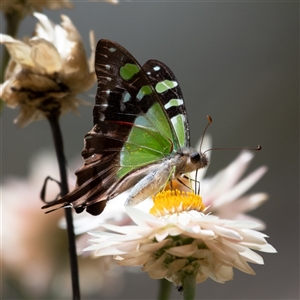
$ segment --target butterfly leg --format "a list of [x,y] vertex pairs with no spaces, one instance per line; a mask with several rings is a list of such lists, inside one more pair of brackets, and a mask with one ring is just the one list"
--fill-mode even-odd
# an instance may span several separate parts
[[134,206],[151,196],[157,194],[166,184],[172,176],[173,172],[173,167],[166,165],[152,171],[149,173],[133,187],[129,194],[125,203],[126,206]]
[[168,178],[163,187],[161,190],[165,190],[169,182],[170,185],[170,189],[172,190],[173,189],[172,186],[172,179],[175,178],[176,168],[176,166],[173,166],[169,174]]

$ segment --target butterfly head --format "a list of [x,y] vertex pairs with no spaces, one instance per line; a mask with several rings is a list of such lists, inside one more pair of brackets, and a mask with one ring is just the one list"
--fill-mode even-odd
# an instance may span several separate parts
[[184,168],[184,172],[191,172],[199,169],[204,168],[208,165],[208,160],[207,156],[203,153],[199,152],[196,150],[192,148],[183,148],[185,149],[181,149],[182,153],[182,154],[185,158],[186,163],[185,164]]

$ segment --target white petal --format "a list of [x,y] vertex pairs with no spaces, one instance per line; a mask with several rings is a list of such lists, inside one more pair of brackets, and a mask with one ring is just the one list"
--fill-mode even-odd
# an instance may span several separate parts
[[10,54],[11,58],[19,64],[20,64],[26,67],[34,67],[34,64],[30,57],[31,49],[32,48],[28,45],[7,35],[3,34],[0,34],[0,42],[4,44]]
[[128,214],[133,221],[135,223],[139,226],[141,227],[148,228],[155,228],[164,226],[166,223],[151,215],[133,207],[127,206],[125,208]]
[[242,252],[239,252],[241,256],[245,257],[248,262],[259,264],[264,264],[264,260],[263,259],[260,255],[253,251],[247,248],[244,248],[246,249]]
[[154,233],[155,238],[157,241],[161,241],[164,240],[168,235],[173,236],[180,235],[182,232],[183,231],[176,227],[167,227],[159,230],[156,230]]
[[259,168],[253,172],[244,179],[241,181],[236,185],[229,191],[216,199],[213,204],[213,206],[216,210],[220,205],[223,205],[230,202],[239,197],[251,187],[267,172],[267,168],[263,166]]
[[[257,228],[258,224],[254,221],[250,220],[226,220],[222,219],[224,222],[224,227],[236,229],[245,229],[243,230]],[[258,233],[261,234],[263,233]]]
[[240,233],[243,237],[244,242],[261,245],[263,245],[267,243],[265,239],[268,236],[263,233],[253,230],[245,229],[241,231],[240,232]]
[[62,63],[60,55],[54,46],[49,42],[45,40],[34,38],[30,40],[30,45],[32,45],[31,57],[35,64],[35,66],[38,70],[42,70],[44,71],[40,73],[47,74],[53,74],[54,72],[58,72],[60,71],[62,67]]
[[121,261],[117,263],[122,266],[141,266],[145,264],[148,260],[151,253],[143,253],[142,255],[136,256],[129,258],[121,260]]
[[264,252],[269,253],[277,253],[277,251],[273,246],[269,244],[267,244],[260,246],[261,247],[257,250]]
[[139,251],[144,252],[148,252],[152,253],[163,247],[168,244],[173,240],[170,239],[166,239],[160,242],[151,243],[147,244],[144,244],[139,247]]
[[251,211],[262,205],[269,197],[266,193],[255,193],[257,194],[248,195],[238,199],[233,202],[229,203],[223,203],[219,205],[217,213],[220,218],[231,219],[235,218],[233,217],[242,213]]
[[242,236],[236,231],[231,229],[219,226],[214,226],[214,231],[219,235],[223,237],[235,240],[240,241],[242,240]]
[[247,151],[243,151],[230,165],[216,174],[203,188],[203,195],[210,198],[215,198],[219,195],[221,195],[232,187],[239,179],[244,173],[249,164],[253,157],[252,153]]
[[188,260],[186,259],[175,259],[173,262],[168,265],[169,272],[173,273],[177,272],[183,268],[188,262]]
[[168,253],[175,256],[182,257],[188,257],[193,255],[198,249],[196,242],[192,242],[194,243],[186,245],[174,247],[164,250]]
[[242,242],[241,244],[252,249],[257,250],[262,252],[273,253],[277,253],[276,249],[271,245],[267,243],[262,245],[250,243]]
[[[149,271],[148,271],[150,278],[155,279],[160,279],[165,278],[168,271],[168,269],[164,267],[161,264],[160,266],[153,270]],[[144,271],[144,268],[143,269]]]
[[70,18],[66,15],[61,15],[62,20],[63,20],[62,24],[61,24],[65,31],[68,32],[68,39],[78,43],[82,44],[82,40],[80,35],[76,28],[73,24]]
[[158,242],[163,241],[167,236],[168,238],[169,233],[168,230],[162,230],[164,231],[160,231],[156,233],[155,234],[155,238]]
[[37,24],[35,29],[37,37],[42,38],[52,43],[55,43],[55,39],[54,24],[50,21],[46,15],[39,13],[36,12],[32,14],[38,19],[40,23]]
[[161,268],[161,266],[167,257],[169,255],[166,252],[157,259],[153,259],[148,260],[143,269],[143,270],[148,272],[151,271]]
[[221,283],[225,283],[225,282],[233,279],[234,272],[232,267],[223,265],[220,264],[220,265],[213,270],[215,271],[209,274],[209,277],[215,281]]
[[177,226],[181,229],[182,233],[190,237],[197,239],[211,239],[215,237],[216,235],[214,231],[212,230],[201,229],[201,231],[199,232],[194,232],[192,229],[178,225]]

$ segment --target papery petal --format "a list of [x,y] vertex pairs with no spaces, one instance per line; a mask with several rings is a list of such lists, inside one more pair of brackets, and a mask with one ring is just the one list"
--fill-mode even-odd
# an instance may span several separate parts
[[12,59],[19,64],[25,67],[34,67],[34,63],[31,58],[30,56],[31,50],[30,46],[5,34],[0,34],[0,42],[5,45]]
[[264,264],[264,260],[263,259],[260,255],[253,251],[247,248],[244,248],[246,249],[242,252],[239,252],[241,256],[243,256],[249,262],[259,264]]
[[162,229],[158,231],[155,231],[155,239],[159,242],[163,240],[168,236],[173,236],[180,235],[182,232],[179,228],[175,227],[167,227]]
[[273,253],[277,253],[276,249],[271,245],[266,243],[267,244],[262,244],[262,245],[251,243],[243,242],[240,244],[251,249],[256,250],[263,252]]
[[35,66],[36,69],[42,74],[52,74],[60,71],[62,67],[62,63],[60,55],[54,45],[46,40],[34,38],[30,40],[30,45],[32,46],[31,53],[31,57],[34,62]]
[[147,244],[143,244],[139,247],[139,251],[152,253],[161,248],[166,246],[167,245],[171,243],[171,239],[165,239],[165,240],[158,242],[151,243]]
[[135,208],[134,207],[126,206],[126,208],[125,208],[128,214],[134,223],[141,227],[146,228],[153,228],[160,227],[165,225],[165,223],[157,218],[149,214]]
[[241,231],[239,231],[239,232],[243,238],[244,242],[260,245],[263,245],[267,243],[265,239],[268,236],[263,233],[253,230],[245,229]]
[[[112,224],[101,224],[101,227],[105,228],[107,230],[112,231],[117,233],[128,234],[133,234],[133,233],[137,234],[135,235],[141,237],[140,232],[141,234],[146,231],[140,230],[142,229],[138,227],[133,225],[124,226],[120,226]],[[102,234],[101,231],[100,234]]]
[[61,24],[61,25],[68,33],[68,39],[75,42],[79,44],[82,44],[82,39],[79,33],[69,17],[66,15],[61,15],[61,17],[63,21]]
[[196,232],[196,233],[192,230],[188,228],[181,227],[180,225],[176,225],[180,228],[181,228],[182,234],[184,234],[192,238],[199,239],[211,239],[215,237],[215,234],[213,230],[209,230],[203,229],[199,232]]
[[124,266],[139,266],[145,264],[148,260],[151,253],[141,253],[141,255],[136,256],[129,258],[126,259],[126,258],[118,262],[119,265]]
[[158,258],[157,259],[153,257],[153,254],[151,257],[147,262],[144,267],[143,270],[148,272],[151,271],[158,269],[163,265],[163,263],[165,260],[169,255],[167,253],[163,253],[163,255],[162,255]]
[[255,228],[257,227],[257,223],[253,221],[249,220],[226,220],[226,223],[225,221],[224,226],[228,228],[232,228],[236,229],[236,230],[240,228],[241,229],[250,229]]
[[[163,267],[164,266],[160,266],[159,268],[151,270],[152,271],[147,271],[150,277],[150,278],[155,279],[159,279],[166,278],[167,272],[168,274],[168,269]],[[143,271],[146,271],[144,268]]]
[[[44,39],[52,43],[57,47],[55,29],[54,31],[55,26],[48,18],[47,16],[41,13],[35,12],[33,14],[35,18],[37,18],[39,21],[40,22],[36,24],[35,32],[37,37],[43,39]],[[65,34],[61,40],[62,41],[66,39],[66,35]]]
[[228,167],[224,169],[219,172],[210,180],[209,185],[209,192],[204,190],[203,186],[203,192],[210,198],[214,198],[221,195],[232,187],[239,179],[244,173],[249,164],[253,157],[253,154],[247,151],[243,151]]
[[191,244],[180,246],[174,247],[164,250],[168,253],[175,256],[182,257],[186,257],[193,256],[193,255],[198,249],[197,244],[195,241]]
[[214,232],[215,232],[219,235],[223,237],[235,240],[240,241],[242,240],[242,236],[236,231],[231,229],[219,226],[215,226],[214,228]]
[[210,270],[210,271],[207,275],[213,280],[220,283],[225,283],[225,282],[233,279],[233,271],[232,267],[225,266],[221,264],[213,270]]
[[253,172],[244,179],[241,181],[227,193],[225,193],[217,199],[214,202],[214,208],[216,209],[220,205],[224,205],[224,204],[232,201],[240,196],[251,187],[267,172],[267,168],[263,166],[259,168]]
[[251,211],[255,209],[264,203],[269,197],[266,193],[255,193],[257,194],[253,194],[245,196],[233,202],[229,203],[222,203],[219,207],[220,213],[217,215],[221,218],[233,219],[235,216],[245,212]]
[[178,272],[180,270],[186,265],[187,265],[188,261],[187,259],[177,259],[175,260],[171,263],[168,265],[169,272],[172,273]]

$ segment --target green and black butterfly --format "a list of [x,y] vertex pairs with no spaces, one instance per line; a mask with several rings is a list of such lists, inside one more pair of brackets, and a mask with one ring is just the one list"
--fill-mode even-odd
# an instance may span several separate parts
[[205,167],[208,163],[207,157],[202,153],[190,147],[190,138],[188,121],[182,93],[175,76],[165,64],[156,60],[149,60],[142,67],[129,52],[117,43],[103,39],[98,42],[96,51],[95,68],[98,82],[98,86],[93,113],[94,128],[85,135],[83,153],[84,165],[76,172],[77,180],[76,188],[71,192],[59,200],[46,204],[44,208],[59,204],[66,206],[72,205],[78,213],[86,209],[91,215],[97,215],[102,212],[108,200],[131,188],[125,205],[134,205],[159,192],[170,179],[178,178],[184,174]]

